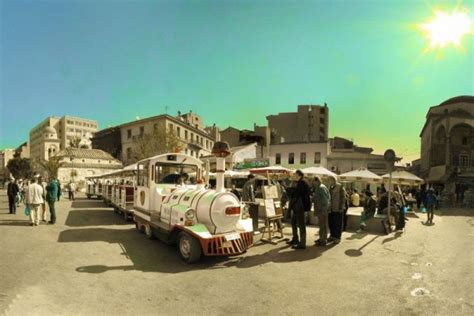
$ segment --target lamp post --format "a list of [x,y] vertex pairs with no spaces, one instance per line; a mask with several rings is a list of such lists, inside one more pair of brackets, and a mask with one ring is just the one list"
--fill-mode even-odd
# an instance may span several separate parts
[[392,177],[392,172],[394,168],[394,164],[396,160],[396,155],[394,151],[395,150],[389,149],[385,151],[384,155],[384,159],[387,163],[388,168],[389,172],[388,196],[388,198],[387,217],[389,232],[391,231],[390,215],[391,211],[391,197]]

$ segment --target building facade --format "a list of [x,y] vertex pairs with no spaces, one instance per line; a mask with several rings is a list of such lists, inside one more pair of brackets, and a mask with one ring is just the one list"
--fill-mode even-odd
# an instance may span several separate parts
[[327,168],[338,174],[340,174],[361,168],[365,168],[379,175],[386,174],[388,171],[386,162],[382,154],[373,154],[373,148],[363,147],[354,145],[353,141],[338,137],[336,137],[330,140],[330,153],[327,157]]
[[98,126],[96,121],[77,117],[70,116],[56,117],[52,116],[45,119],[31,130],[29,134],[29,140],[30,158],[34,167],[37,167],[41,160],[48,160],[52,154],[69,147],[72,140],[76,138],[81,138],[80,146],[90,147],[91,145],[90,139],[97,130]]
[[311,143],[290,143],[272,144],[270,147],[270,157],[269,155],[270,165],[279,165],[287,168],[296,169],[300,169],[315,166],[322,166],[326,167],[327,163],[327,157],[330,151],[330,148],[327,142],[313,142]]
[[146,135],[150,135],[159,130],[165,130],[172,131],[179,139],[182,144],[179,149],[181,153],[187,154],[196,157],[206,156],[211,153],[214,143],[220,139],[220,134],[218,128],[214,126],[213,127],[203,128],[204,124],[202,118],[191,112],[186,114],[177,113],[179,115],[175,117],[165,114],[126,123],[119,126],[121,135],[122,157],[122,161],[127,164],[134,162],[133,151],[137,141]]
[[270,154],[270,150],[271,134],[270,130],[268,126],[258,126],[254,123],[254,130],[240,130],[231,126],[225,129],[220,131],[221,140],[228,142],[230,147],[236,147],[245,146],[251,144],[256,144],[257,148],[257,158],[268,158]]
[[421,142],[421,151],[420,170],[421,174],[428,182],[445,184],[449,182],[457,182],[457,178],[470,178],[464,176],[471,173],[474,179],[474,96],[459,96],[447,100],[436,106],[432,106],[429,110],[426,116],[426,121],[420,134]]
[[122,159],[122,143],[120,127],[110,127],[99,131],[95,133],[92,139],[92,149],[99,149],[111,154],[114,158],[118,159]]
[[329,109],[326,104],[324,106],[316,105],[299,105],[296,112],[280,113],[276,115],[271,115],[267,116],[268,126],[271,131],[271,144],[278,144],[283,143],[328,142],[329,116]]
[[62,164],[58,171],[58,179],[64,184],[72,181],[80,185],[78,187],[84,187],[85,183],[85,179],[87,176],[98,175],[115,170],[123,168],[122,162],[114,158],[109,154],[101,150],[95,149],[71,148],[67,148],[57,153],[57,156]]

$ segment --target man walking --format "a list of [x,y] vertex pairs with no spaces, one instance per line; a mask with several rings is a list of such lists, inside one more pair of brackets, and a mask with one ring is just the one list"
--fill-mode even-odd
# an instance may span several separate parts
[[12,214],[16,214],[16,201],[19,190],[19,187],[16,178],[8,183],[7,190],[9,209],[9,213]]
[[69,200],[70,200],[74,201],[75,199],[74,195],[76,188],[76,186],[74,182],[70,181],[68,186],[69,188]]
[[258,234],[258,203],[255,202],[255,177],[253,174],[249,174],[247,178],[247,182],[244,184],[243,188],[242,197],[242,201],[248,205],[249,209],[250,216],[252,219],[253,228],[254,234]]
[[337,244],[339,243],[341,238],[343,226],[343,217],[345,204],[345,200],[346,196],[345,191],[341,184],[337,182],[336,178],[330,177],[331,210],[328,216],[330,235],[328,241]]
[[44,202],[43,197],[44,192],[42,187],[39,183],[39,178],[36,178],[28,187],[28,192],[27,190],[28,195],[26,200],[27,204],[30,209],[30,214],[31,226],[39,226],[39,214],[41,206]]
[[55,203],[58,198],[59,194],[58,195],[59,186],[58,182],[54,177],[53,180],[47,185],[46,189],[47,193],[46,196],[46,200],[47,200],[50,212],[50,220],[47,224],[55,224],[56,220],[55,205]]
[[327,244],[328,226],[328,209],[330,205],[330,201],[331,197],[330,193],[328,189],[321,181],[320,177],[315,177],[315,189],[313,201],[314,203],[314,210],[318,218],[319,228],[319,239],[315,241],[315,244],[319,246],[324,246]]
[[[297,170],[295,173],[297,177],[297,183],[292,195],[294,199],[294,203],[293,212],[291,220],[293,237],[291,241],[288,242],[288,244],[292,244],[293,249],[306,249],[306,233],[305,212],[310,211],[311,207],[310,194],[310,188],[308,183],[303,179],[304,175],[301,170]],[[299,231],[299,237],[298,234],[298,229]]]

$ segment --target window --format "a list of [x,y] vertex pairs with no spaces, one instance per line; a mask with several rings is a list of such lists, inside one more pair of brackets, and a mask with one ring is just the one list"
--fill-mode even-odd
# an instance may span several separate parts
[[281,154],[279,153],[278,152],[275,156],[275,164],[280,165],[281,163]]
[[143,137],[144,135],[144,126],[140,126],[140,137]]
[[322,125],[320,128],[320,133],[324,133],[325,131],[325,129]]
[[181,127],[177,126],[177,136],[180,137],[180,128]]
[[154,131],[157,131],[158,129],[158,125],[156,122],[153,126]]
[[289,153],[288,160],[288,164],[294,164],[294,153]]
[[306,154],[307,153],[304,152],[300,153],[300,164],[306,164]]
[[209,142],[210,141],[206,140],[206,147],[208,150],[209,146]]
[[194,151],[192,149],[190,155],[193,156],[194,156]]
[[129,159],[132,159],[132,148],[130,147],[126,149],[126,155],[127,157],[125,158]]
[[194,134],[192,133],[190,133],[190,139],[192,143],[194,140]]
[[149,178],[148,169],[148,163],[146,162],[138,165],[137,180],[137,185],[139,186],[143,186],[148,187],[148,176]]
[[463,154],[459,156],[459,166],[462,168],[468,168],[469,166],[469,156],[464,154]]
[[188,138],[188,132],[189,131],[185,130],[185,137],[184,137],[186,141]]
[[462,145],[466,146],[467,144],[468,146],[468,138],[467,137],[463,137],[462,140]]
[[169,130],[172,131],[173,129],[173,124],[170,123],[169,126]]
[[320,110],[320,114],[324,114],[325,112],[325,108],[321,108]]
[[316,164],[320,164],[321,162],[321,153],[319,152],[315,152],[314,159],[314,163]]
[[320,124],[324,124],[325,122],[324,117],[320,117]]
[[131,129],[128,129],[127,132],[127,137],[129,140],[132,136],[132,132]]
[[[196,176],[198,173],[197,166],[192,165],[178,164],[170,164],[162,163],[155,165],[155,172],[156,176],[155,179],[155,183],[172,184],[179,184],[183,182],[187,184],[196,184]],[[176,194],[171,198],[178,198],[180,194]],[[187,177],[183,177],[183,175],[187,175]]]

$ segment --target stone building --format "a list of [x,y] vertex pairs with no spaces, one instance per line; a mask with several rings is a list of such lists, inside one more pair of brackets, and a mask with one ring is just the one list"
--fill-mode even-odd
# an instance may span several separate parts
[[30,131],[29,136],[29,142],[30,158],[34,167],[37,168],[41,160],[48,160],[48,158],[61,150],[70,147],[70,141],[75,138],[80,138],[82,146],[90,147],[90,139],[97,130],[98,125],[96,121],[77,117],[69,116],[57,117],[51,116],[41,122]]
[[98,175],[115,170],[120,169],[123,167],[122,163],[118,160],[114,158],[109,154],[101,150],[95,149],[72,148],[68,148],[58,152],[56,156],[62,164],[58,171],[58,179],[63,183],[67,183],[72,180],[82,186],[85,184],[85,177],[93,175]]
[[126,164],[133,163],[133,149],[137,141],[145,135],[149,135],[156,131],[165,128],[169,131],[173,131],[183,144],[181,150],[182,153],[197,157],[205,156],[211,154],[212,149],[214,142],[220,140],[220,134],[219,129],[215,126],[204,128],[204,122],[202,118],[194,113],[190,112],[185,114],[178,112],[178,116],[174,117],[167,114],[160,115],[130,122],[117,126],[120,130],[121,135],[122,161]]
[[327,142],[306,142],[302,143],[300,142],[294,143],[287,142],[283,143],[270,145],[270,165],[280,165],[287,168],[298,169],[314,166],[322,166],[326,167],[327,163],[327,157],[330,152],[330,148]]
[[426,116],[426,121],[420,134],[421,142],[421,156],[420,171],[422,176],[430,183],[456,183],[461,179],[466,179],[466,181],[474,181],[474,96],[458,96],[447,100],[435,106],[430,107]]
[[292,112],[280,113],[276,115],[271,115],[267,116],[268,126],[271,131],[271,144],[287,143],[324,142],[328,141],[329,117],[329,109],[325,103],[324,106],[316,105],[299,105],[297,111],[298,112]]
[[327,157],[327,168],[338,174],[344,173],[350,171],[360,168],[365,168],[379,175],[382,175],[388,172],[386,163],[382,154],[374,154],[372,148],[366,147],[361,147],[354,144],[353,141],[338,137],[336,137],[330,140],[330,152]]
[[230,147],[236,147],[243,146],[251,144],[256,144],[257,148],[257,158],[265,158],[269,157],[270,153],[270,148],[271,136],[270,129],[266,126],[258,126],[254,123],[254,131],[245,129],[241,130],[230,126],[220,132],[221,140],[228,142]]
[[117,127],[110,127],[96,132],[94,136],[91,141],[92,141],[92,148],[102,150],[110,154],[117,159],[121,159],[122,155],[122,144],[120,127],[116,126]]

